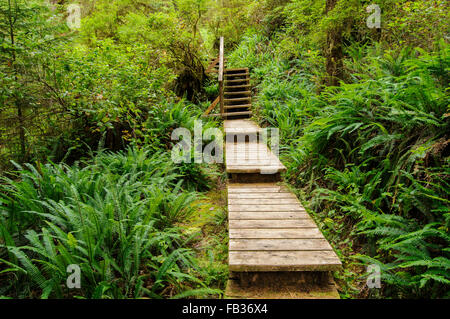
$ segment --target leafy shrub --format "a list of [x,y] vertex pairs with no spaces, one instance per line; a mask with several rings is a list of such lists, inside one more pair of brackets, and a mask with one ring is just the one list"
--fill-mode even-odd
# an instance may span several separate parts
[[[168,159],[168,155],[163,153],[151,153],[147,150],[128,149],[125,153],[100,153],[93,160],[78,166],[69,167],[63,164],[46,164],[35,168],[28,164],[24,167],[17,165],[20,180],[5,179],[1,186],[0,235],[0,276],[4,279],[12,279],[0,292],[19,297],[66,297],[76,295],[91,298],[166,297],[166,286],[173,286],[173,292],[186,294],[188,289],[197,288],[191,294],[208,294],[218,292],[207,289],[197,277],[197,266],[191,249],[185,247],[188,240],[178,224],[195,211],[194,201],[198,196],[194,193],[183,191],[176,169]],[[81,267],[81,289],[74,292],[67,289],[65,283],[67,276],[66,267],[72,263]]]
[[305,62],[281,53],[273,41],[266,45],[256,37],[246,38],[230,59],[237,66],[241,57],[248,56],[244,63],[249,63],[255,75],[258,93],[256,98],[259,120],[280,128],[282,157],[288,169],[286,175],[289,181],[302,189],[316,215],[329,239],[350,258],[343,261],[353,265],[377,264],[381,266],[383,283],[382,296],[401,297],[448,297],[448,288],[450,284],[448,218],[449,189],[448,134],[450,130],[448,118],[448,69],[450,64],[448,44],[441,42],[434,52],[408,48],[398,51],[383,51],[380,46],[371,47],[354,44],[347,49],[350,59],[346,59],[345,65],[351,75],[348,83],[341,83],[340,87],[323,88],[316,80],[316,75],[304,66]]

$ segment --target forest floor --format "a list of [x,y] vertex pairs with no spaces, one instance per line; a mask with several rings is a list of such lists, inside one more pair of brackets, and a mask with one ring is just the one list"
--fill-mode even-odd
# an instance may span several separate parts
[[228,277],[228,264],[227,260],[228,252],[228,241],[226,199],[226,176],[222,174],[218,176],[212,176],[212,188],[206,193],[202,194],[200,198],[192,204],[197,205],[197,213],[192,215],[188,220],[180,224],[185,230],[185,237],[194,236],[192,247],[196,252],[196,257],[200,268],[206,273],[204,279],[206,284],[209,288],[225,290],[226,284]]

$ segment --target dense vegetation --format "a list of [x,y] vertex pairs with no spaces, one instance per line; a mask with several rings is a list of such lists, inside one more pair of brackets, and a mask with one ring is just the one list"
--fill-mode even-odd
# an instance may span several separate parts
[[[426,297],[450,297],[449,174],[449,110],[450,48],[443,36],[448,33],[448,22],[444,21],[449,9],[443,2],[404,2],[402,11],[397,3],[384,2],[383,19],[387,20],[381,34],[360,30],[362,17],[357,14],[360,4],[349,1],[337,1],[347,9],[322,16],[324,1],[310,7],[310,1],[293,1],[268,12],[266,18],[279,20],[278,30],[256,28],[247,32],[239,46],[228,58],[233,66],[249,66],[256,84],[257,102],[255,108],[261,122],[280,128],[283,161],[288,167],[286,178],[296,187],[346,264],[346,271],[336,275],[343,296]],[[342,32],[342,52],[333,57],[333,62],[341,65],[339,72],[327,73],[327,39],[340,23],[348,30]],[[381,267],[382,289],[368,290],[365,286],[365,270],[357,265],[377,264]],[[434,22],[437,28],[417,24],[425,15]],[[401,36],[402,42],[395,42]]]
[[[159,0],[81,0],[81,29],[72,31],[66,24],[68,1],[49,2],[42,0],[0,0],[0,296],[16,298],[148,298],[221,296],[228,275],[226,263],[227,247],[226,223],[221,189],[207,192],[221,182],[220,165],[174,164],[170,161],[171,132],[180,126],[193,130],[194,122],[217,95],[217,86],[205,73],[208,58],[216,54],[218,37],[224,35],[229,66],[250,67],[254,88],[254,112],[261,124],[279,127],[282,145],[281,158],[288,168],[285,178],[297,191],[344,263],[344,270],[334,274],[342,297],[450,298],[449,123],[449,81],[450,77],[449,8],[446,1],[377,1],[381,11],[381,28],[367,27],[369,1],[343,0],[228,0]],[[372,264],[381,266],[382,289],[369,289],[365,286],[366,266]],[[67,265],[80,264],[82,271],[82,288],[66,289]],[[219,123],[203,120],[204,130]]]

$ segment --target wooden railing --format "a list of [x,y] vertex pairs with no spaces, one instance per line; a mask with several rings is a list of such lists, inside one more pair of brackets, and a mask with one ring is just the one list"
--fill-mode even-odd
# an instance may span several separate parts
[[[210,73],[216,66],[219,62],[218,76],[219,90],[219,95],[214,101],[208,108],[202,116],[218,116],[224,114],[224,82],[224,38],[220,36],[219,56],[215,59],[214,59],[205,72]],[[220,114],[214,114],[208,115],[218,104],[220,105]]]
[[224,92],[223,80],[224,68],[224,38],[220,36],[220,40],[219,61],[219,72],[218,77],[219,87],[220,107],[220,113],[223,114],[224,112],[224,98],[223,100]]

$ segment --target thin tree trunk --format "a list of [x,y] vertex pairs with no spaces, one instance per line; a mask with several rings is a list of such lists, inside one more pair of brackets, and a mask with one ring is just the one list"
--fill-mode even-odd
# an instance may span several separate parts
[[[326,82],[328,86],[335,86],[339,84],[339,80],[343,78],[343,55],[342,44],[343,40],[342,35],[342,29],[339,25],[338,27],[334,28],[328,30],[327,34],[327,38],[325,51],[326,63],[326,71],[328,75]],[[336,5],[338,0],[326,0],[326,14],[333,10]]]
[[[19,123],[19,137],[21,158],[20,161],[25,161],[26,153],[26,141],[24,125],[24,117],[22,105],[22,101],[16,96],[15,103],[17,110],[17,115]],[[8,0],[8,11],[9,33],[12,48],[11,61],[11,65],[13,68],[14,76],[16,83],[18,80],[16,61],[16,55],[14,45],[15,47],[15,37],[14,26],[15,20],[13,17],[11,0]]]

